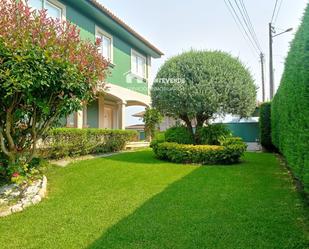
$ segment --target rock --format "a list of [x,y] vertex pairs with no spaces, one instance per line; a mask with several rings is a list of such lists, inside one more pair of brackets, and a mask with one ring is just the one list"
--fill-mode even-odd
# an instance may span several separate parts
[[21,212],[23,210],[22,205],[23,204],[17,204],[11,207],[11,209],[12,213]]
[[39,187],[34,185],[35,186],[31,185],[33,186],[29,186],[24,192],[24,196],[34,196],[38,193],[40,188]]
[[12,196],[14,198],[20,196],[21,192],[17,190],[16,190],[12,192],[11,191],[10,196]]
[[1,187],[0,190],[0,195],[4,195],[6,196],[10,195],[13,191],[18,190],[18,185],[16,184],[12,184],[10,185],[6,185]]
[[6,199],[0,199],[0,206],[3,206],[8,204],[8,200]]
[[39,193],[38,193],[41,198],[44,198],[46,194],[47,186],[47,180],[46,176],[43,176],[43,180],[42,182],[41,189],[39,191]]
[[32,203],[31,199],[27,198],[25,198],[21,200],[21,202],[23,209],[24,209],[32,205]]
[[0,211],[0,217],[4,217],[9,215],[12,214],[11,208],[6,209],[8,210]]
[[32,199],[33,200],[31,200],[33,204],[36,204],[40,202],[41,201],[41,197],[39,195],[35,195]]

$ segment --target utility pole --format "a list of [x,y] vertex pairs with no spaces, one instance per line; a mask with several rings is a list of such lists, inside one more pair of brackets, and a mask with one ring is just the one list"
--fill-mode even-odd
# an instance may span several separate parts
[[265,84],[264,69],[264,55],[261,51],[260,55],[261,69],[262,85],[262,101],[265,102]]
[[293,30],[293,28],[290,28],[278,34],[275,34],[275,31],[273,25],[272,27],[272,23],[269,23],[269,71],[270,75],[269,79],[270,83],[270,99],[271,101],[274,95],[274,78],[273,61],[273,38],[283,34],[289,32]]
[[270,90],[270,99],[271,101],[274,95],[274,83],[273,60],[273,30],[272,23],[269,23],[269,72]]

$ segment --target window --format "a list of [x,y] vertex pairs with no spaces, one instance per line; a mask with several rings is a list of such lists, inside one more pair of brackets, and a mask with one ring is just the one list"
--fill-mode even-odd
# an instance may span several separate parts
[[112,64],[113,60],[113,37],[104,31],[98,28],[96,28],[96,37],[100,39],[101,39],[101,43],[99,47],[99,51],[105,59],[111,62]]
[[48,17],[57,18],[64,20],[65,18],[65,6],[59,2],[55,0],[29,0],[28,3],[29,6],[33,8],[38,10],[45,9],[47,10],[47,13]]
[[134,51],[132,51],[131,65],[131,69],[132,73],[143,78],[146,78],[146,57]]
[[43,8],[43,0],[28,0],[28,5],[33,8],[39,10]]

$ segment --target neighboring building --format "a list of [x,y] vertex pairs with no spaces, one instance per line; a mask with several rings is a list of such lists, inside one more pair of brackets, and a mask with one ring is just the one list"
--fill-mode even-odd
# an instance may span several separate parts
[[105,58],[110,61],[110,67],[111,75],[106,80],[108,88],[107,93],[102,96],[81,111],[67,118],[66,125],[69,127],[84,128],[82,127],[121,129],[125,129],[125,107],[134,105],[145,106],[150,106],[149,88],[150,90],[151,58],[161,58],[163,53],[103,6],[94,0],[27,0],[30,6],[37,9],[47,9],[47,13],[52,17],[73,22],[81,31],[81,38],[95,42],[96,37],[100,37],[102,42],[100,51]]
[[144,140],[146,139],[145,130],[145,125],[143,124],[138,124],[134,125],[131,125],[126,127],[126,130],[132,130],[137,131],[138,135],[138,139],[140,140]]
[[[169,117],[165,116],[160,124],[159,123],[158,129],[161,131],[165,131],[170,128],[175,126],[177,123],[181,123],[181,121],[178,121],[171,117]],[[141,111],[143,112],[136,113],[131,116],[136,117],[142,119],[143,119],[144,115],[145,115],[145,111]]]

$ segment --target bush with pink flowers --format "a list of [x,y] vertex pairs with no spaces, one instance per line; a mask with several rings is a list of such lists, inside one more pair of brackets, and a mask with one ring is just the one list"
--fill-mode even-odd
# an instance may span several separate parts
[[1,164],[0,174],[10,180],[14,172],[24,176],[29,171],[28,166],[33,165],[36,154],[37,142],[45,136],[49,129],[62,118],[82,108],[85,103],[92,100],[100,89],[104,91],[104,84],[98,84],[103,82],[107,75],[108,63],[98,52],[97,44],[81,40],[77,27],[69,23],[47,17],[46,11],[33,11],[22,1],[0,0],[0,127],[0,160]]

